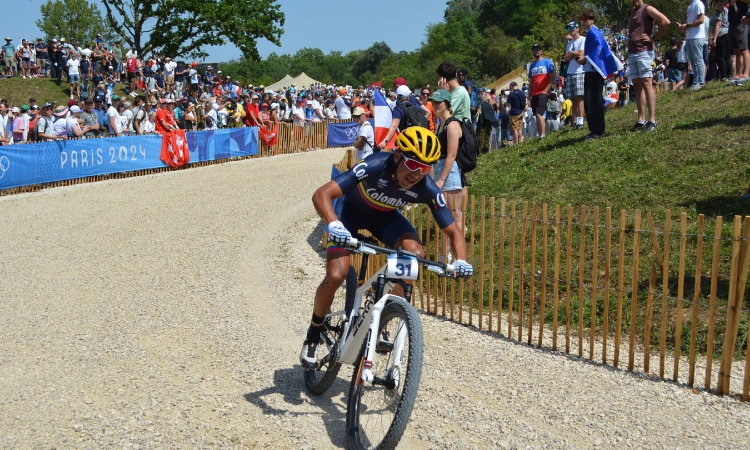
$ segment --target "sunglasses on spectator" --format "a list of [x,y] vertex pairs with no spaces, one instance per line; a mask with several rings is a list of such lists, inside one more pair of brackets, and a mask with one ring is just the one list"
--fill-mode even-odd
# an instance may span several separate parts
[[425,96],[429,96],[430,94],[430,92],[421,92],[421,95]]
[[422,162],[406,157],[402,152],[402,156],[404,159],[404,164],[406,168],[412,172],[416,172],[419,171],[423,175],[428,174],[432,166],[433,165],[422,163]]

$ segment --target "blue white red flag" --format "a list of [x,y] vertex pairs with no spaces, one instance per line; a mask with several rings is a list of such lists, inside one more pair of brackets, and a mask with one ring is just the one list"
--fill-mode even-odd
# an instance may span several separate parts
[[[380,89],[374,88],[374,124],[375,145],[377,145],[384,140],[391,125],[392,119],[392,112],[384,97],[379,90]],[[393,137],[392,141],[396,138],[397,132]]]

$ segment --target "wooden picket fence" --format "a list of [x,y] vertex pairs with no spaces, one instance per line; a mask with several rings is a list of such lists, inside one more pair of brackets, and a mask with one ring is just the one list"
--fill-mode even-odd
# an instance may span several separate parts
[[[732,222],[725,224],[721,216],[689,218],[684,212],[675,217],[667,210],[659,222],[649,212],[621,210],[618,217],[611,208],[554,206],[471,195],[463,211],[469,259],[476,269],[473,278],[455,281],[425,272],[416,283],[415,306],[427,312],[526,344],[562,352],[624,370],[641,373],[722,395],[737,394],[746,402],[750,393],[750,341],[748,337],[750,300],[745,294],[750,258],[750,217],[735,216]],[[411,205],[402,211],[419,232],[428,258],[437,259],[444,238],[426,205]],[[386,262],[382,257],[371,258],[368,277]],[[339,164],[342,171],[352,166],[352,158],[349,153]],[[352,262],[357,268],[360,260],[355,254]]]
[[[637,371],[693,386],[700,386],[721,395],[742,391],[742,400],[747,402],[750,389],[750,342],[747,338],[750,319],[741,307],[750,305],[745,293],[750,257],[750,217],[735,216],[733,223],[724,226],[722,217],[713,218],[714,234],[706,233],[708,219],[702,215],[689,222],[686,212],[674,220],[669,210],[658,227],[650,213],[619,211],[619,223],[610,208],[580,206],[576,208],[471,196],[464,212],[469,258],[477,271],[467,282],[439,279],[431,273],[419,280],[420,307],[428,312],[539,347],[549,348],[617,367],[626,366],[628,371]],[[403,211],[420,233],[428,256],[438,258],[442,237],[426,206],[415,206]],[[743,382],[730,385],[732,377]]]

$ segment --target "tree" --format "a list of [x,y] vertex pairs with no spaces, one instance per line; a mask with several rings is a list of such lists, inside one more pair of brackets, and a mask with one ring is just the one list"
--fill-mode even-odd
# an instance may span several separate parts
[[85,44],[93,42],[97,34],[101,34],[110,43],[114,38],[114,33],[107,27],[101,13],[97,7],[86,0],[50,0],[40,6],[41,19],[34,22],[45,35],[46,40],[57,38],[75,39],[77,43]]
[[208,54],[201,48],[211,45],[224,45],[229,41],[238,47],[246,59],[256,61],[260,60],[257,48],[257,39],[264,38],[279,46],[285,17],[274,0],[101,0],[106,10],[107,21],[130,47],[142,54],[150,52],[159,52],[169,55],[181,55],[197,57],[204,57]]
[[353,74],[358,77],[362,77],[367,72],[373,73],[377,71],[381,63],[394,53],[386,43],[381,41],[374,44],[362,53],[362,54],[356,61],[352,69]]

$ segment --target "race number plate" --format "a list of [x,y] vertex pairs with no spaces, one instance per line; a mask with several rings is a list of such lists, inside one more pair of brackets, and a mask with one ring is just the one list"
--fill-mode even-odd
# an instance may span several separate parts
[[406,256],[400,256],[396,254],[389,254],[387,260],[387,265],[386,276],[390,278],[397,278],[405,280],[416,280],[419,272],[419,265],[414,257]]

